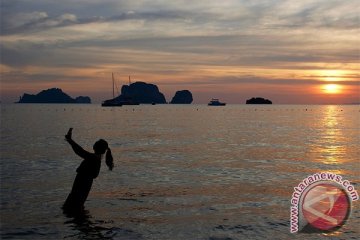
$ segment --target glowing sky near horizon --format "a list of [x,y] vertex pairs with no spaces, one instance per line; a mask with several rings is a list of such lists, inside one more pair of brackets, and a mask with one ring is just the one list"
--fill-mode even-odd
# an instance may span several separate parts
[[142,81],[157,84],[169,102],[176,90],[189,89],[193,93],[195,103],[206,103],[211,98],[218,98],[229,103],[244,103],[246,99],[259,96],[271,99],[275,103],[333,103],[337,104],[360,102],[359,48],[360,44],[359,13],[359,4],[357,0],[305,0],[301,1],[259,0],[188,1],[184,0],[121,1],[115,0],[101,1],[89,0],[69,1],[32,0],[3,0],[1,4],[1,101],[14,103],[23,92],[36,93],[43,89],[59,87],[72,96],[89,95],[95,103],[111,97],[111,75],[113,71],[118,82],[125,85],[130,74],[134,81]]

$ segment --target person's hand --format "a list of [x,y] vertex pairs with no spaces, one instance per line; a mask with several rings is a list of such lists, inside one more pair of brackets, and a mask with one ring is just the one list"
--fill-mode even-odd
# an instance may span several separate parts
[[66,135],[65,136],[65,140],[69,141],[70,140],[72,139],[72,132],[73,128],[69,128],[69,129]]

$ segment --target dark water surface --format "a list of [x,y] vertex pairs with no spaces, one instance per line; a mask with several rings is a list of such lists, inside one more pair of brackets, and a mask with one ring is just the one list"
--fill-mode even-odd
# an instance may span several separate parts
[[[308,175],[323,171],[328,171],[339,174],[348,179],[360,190],[360,110],[359,106],[327,106],[273,105],[269,106],[229,105],[225,107],[210,107],[203,105],[176,106],[162,105],[125,106],[118,108],[102,108],[97,105],[1,105],[1,239],[212,239],[357,239],[360,235],[360,201],[354,202],[352,214],[346,224],[336,232],[325,234],[290,234],[289,229],[290,199],[295,186]],[[87,214],[81,218],[65,217],[60,208],[71,188],[76,169],[81,161],[63,139],[69,127],[74,127],[73,139],[89,151],[96,139],[105,138],[110,144],[115,160],[115,171],[109,172],[104,163],[99,177],[95,180],[86,205]]]

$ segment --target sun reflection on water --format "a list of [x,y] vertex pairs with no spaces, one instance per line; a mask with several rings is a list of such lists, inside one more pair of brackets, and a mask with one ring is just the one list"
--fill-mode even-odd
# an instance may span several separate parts
[[314,151],[319,153],[318,159],[325,164],[329,164],[331,165],[336,164],[340,164],[344,161],[344,157],[346,154],[346,149],[343,144],[344,136],[342,130],[339,126],[341,124],[342,116],[339,112],[339,106],[330,105],[332,106],[327,106],[323,113],[323,115],[319,122],[322,127],[323,131],[320,135]]

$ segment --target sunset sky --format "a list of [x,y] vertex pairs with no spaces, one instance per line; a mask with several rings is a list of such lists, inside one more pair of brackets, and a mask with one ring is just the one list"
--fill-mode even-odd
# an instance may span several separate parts
[[188,89],[193,93],[195,103],[207,103],[213,96],[229,103],[244,103],[247,98],[259,96],[271,99],[275,103],[306,104],[334,104],[360,102],[360,67],[359,63],[360,49],[360,5],[358,0],[283,0],[223,0],[219,1],[199,0],[195,1],[185,0],[106,0],[60,0],[2,0],[1,8],[1,102],[14,102],[25,92],[34,94],[43,89],[59,87],[72,96],[89,95],[95,103],[112,97],[111,73],[113,72],[119,85],[127,83],[128,75],[134,80],[157,84],[169,102],[177,90]]

